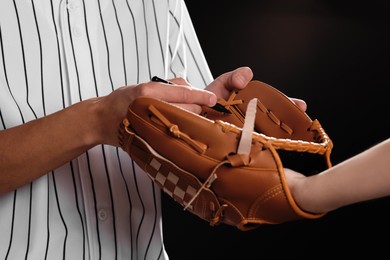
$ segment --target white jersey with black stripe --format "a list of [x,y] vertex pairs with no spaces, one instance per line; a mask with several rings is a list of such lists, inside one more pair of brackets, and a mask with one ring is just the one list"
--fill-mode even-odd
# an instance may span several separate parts
[[[204,88],[213,78],[205,60],[184,2],[179,0],[1,0],[0,5],[0,130],[10,128],[52,113],[82,100],[107,94],[121,86],[150,80],[153,75],[168,78],[182,76],[195,86]],[[91,149],[81,156],[45,175],[32,183],[0,197],[0,259],[168,259],[163,243],[161,216],[160,191],[123,151],[114,147],[100,145]]]

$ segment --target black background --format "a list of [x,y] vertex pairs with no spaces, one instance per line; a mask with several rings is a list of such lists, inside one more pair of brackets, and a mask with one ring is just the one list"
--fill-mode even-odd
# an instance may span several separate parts
[[[389,89],[390,27],[389,9],[384,1],[288,1],[241,0],[237,1],[186,1],[191,16],[206,57],[214,77],[241,66],[250,66],[254,73],[254,78],[272,85],[291,97],[303,98],[308,104],[307,113],[313,118],[317,118],[333,141],[332,162],[336,164],[356,154],[389,137],[388,94]],[[183,259],[267,259],[271,258],[310,259],[337,257],[381,259],[390,257],[390,198],[384,198],[352,205],[336,210],[317,220],[306,220],[276,225],[263,226],[253,231],[243,232],[229,226],[210,227],[208,223],[186,212],[164,194],[163,199],[163,224],[166,249],[172,260]]]

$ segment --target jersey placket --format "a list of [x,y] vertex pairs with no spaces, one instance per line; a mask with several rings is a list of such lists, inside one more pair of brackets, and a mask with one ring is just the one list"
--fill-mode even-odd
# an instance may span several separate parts
[[[73,0],[61,5],[61,23],[64,48],[64,53],[66,60],[66,66],[69,83],[70,100],[72,104],[98,95],[97,90],[95,74],[93,70],[93,64],[90,45],[86,28],[86,20],[82,1],[77,0]],[[91,162],[97,153],[101,159],[101,147],[99,146],[87,152],[89,156],[85,155],[80,156],[77,160],[79,169],[81,185],[83,191],[83,200],[85,211],[86,231],[88,235],[88,241],[89,251],[91,259],[99,259],[105,253],[100,251],[101,238],[99,235],[99,228],[106,229],[105,234],[110,237],[107,232],[112,222],[112,216],[108,210],[111,206],[109,202],[104,199],[108,197],[100,194],[104,193],[103,185],[96,184],[100,181],[104,181],[104,178],[98,177],[104,174],[103,166],[101,171],[96,164]],[[106,247],[111,243],[105,243],[105,250],[113,252]],[[88,15],[92,15],[97,12],[89,11]],[[100,202],[100,205],[95,205],[95,201]],[[91,176],[91,172],[95,172],[93,178]],[[99,194],[95,193],[99,188]],[[101,195],[98,199],[95,197]]]

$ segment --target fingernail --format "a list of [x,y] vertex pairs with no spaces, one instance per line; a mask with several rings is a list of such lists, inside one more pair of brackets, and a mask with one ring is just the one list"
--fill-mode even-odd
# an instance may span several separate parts
[[217,103],[217,99],[216,95],[211,95],[210,98],[209,102],[210,101],[209,105],[212,106],[213,106]]

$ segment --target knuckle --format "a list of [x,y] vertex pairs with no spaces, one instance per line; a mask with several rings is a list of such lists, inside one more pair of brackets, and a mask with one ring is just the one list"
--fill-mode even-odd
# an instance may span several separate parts
[[141,83],[137,85],[137,96],[151,96],[153,92],[152,88],[149,84],[143,83]]
[[176,80],[177,84],[182,85],[189,85],[185,78],[181,77],[177,77],[176,79],[175,77],[175,82]]

